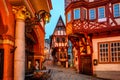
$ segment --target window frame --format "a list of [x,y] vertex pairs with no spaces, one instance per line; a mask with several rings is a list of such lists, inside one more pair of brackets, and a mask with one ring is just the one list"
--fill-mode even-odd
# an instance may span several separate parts
[[[90,8],[92,9],[89,9],[89,20],[95,20],[96,18],[96,9],[94,8]],[[91,18],[91,15],[90,10],[95,10],[94,11],[94,19]]]
[[[82,18],[81,17],[81,13],[80,15],[81,11],[80,8],[76,8],[73,10],[74,16],[74,20]],[[79,14],[78,12],[79,16],[79,17],[76,18],[76,17],[75,13],[76,15],[75,10],[79,10]]]
[[[115,3],[117,4],[113,4],[113,15],[115,18],[120,17],[120,3]],[[118,16],[115,16],[115,11],[114,6],[118,4],[119,5],[119,9]]]
[[[98,7],[98,19],[102,19],[106,17],[105,10],[105,6],[100,6],[102,7]],[[104,17],[100,17],[100,13],[99,9],[102,8],[104,9]]]
[[[87,9],[85,8],[83,8],[83,19],[86,20],[87,18]],[[86,12],[85,16],[84,14],[84,9]]]

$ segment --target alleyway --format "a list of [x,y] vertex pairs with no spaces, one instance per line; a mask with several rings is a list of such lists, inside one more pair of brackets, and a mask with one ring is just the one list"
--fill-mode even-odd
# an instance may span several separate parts
[[48,80],[102,80],[104,79],[100,79],[90,76],[76,73],[75,69],[71,68],[65,68],[57,66],[54,66],[50,63],[52,62],[46,62],[46,64],[45,64],[47,69],[50,69],[51,70],[50,75],[51,73],[51,79]]

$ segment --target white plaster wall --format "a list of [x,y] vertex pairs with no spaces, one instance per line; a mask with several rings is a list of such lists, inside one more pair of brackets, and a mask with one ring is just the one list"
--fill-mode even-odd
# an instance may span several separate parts
[[89,0],[89,2],[93,2],[95,0]]
[[[93,44],[93,59],[97,59],[98,61],[98,42],[104,42],[111,41],[115,41],[120,40],[120,36],[115,36],[117,37],[110,37],[104,38],[94,39],[92,40]],[[95,66],[93,66],[93,71],[120,71],[120,64],[99,64]]]
[[119,26],[120,24],[120,18],[118,18],[114,20],[116,21]]

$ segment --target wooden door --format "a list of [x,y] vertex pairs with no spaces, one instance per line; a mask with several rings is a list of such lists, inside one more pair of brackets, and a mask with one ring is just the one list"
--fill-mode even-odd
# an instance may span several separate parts
[[92,75],[92,71],[93,73],[92,68],[92,59],[91,55],[85,55],[80,57],[80,60],[81,64],[80,62],[81,66],[80,69],[81,73],[89,75]]
[[0,80],[3,78],[3,71],[4,59],[4,50],[2,49],[0,49]]

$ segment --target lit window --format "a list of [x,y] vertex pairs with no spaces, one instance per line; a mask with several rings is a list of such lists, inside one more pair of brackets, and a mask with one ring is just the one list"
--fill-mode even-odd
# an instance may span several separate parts
[[67,15],[67,22],[70,22],[71,20],[71,15],[70,11]]
[[99,46],[99,62],[120,62],[120,42],[110,42],[106,43],[100,43]]
[[89,11],[89,15],[90,17],[89,16],[90,20],[96,19],[95,18],[95,9],[90,9]]
[[104,7],[100,7],[99,9],[98,7],[98,16],[99,14],[98,18],[100,18],[98,19],[105,18],[105,8]]
[[78,8],[79,9],[74,9],[74,19],[79,19],[80,17],[80,9]]
[[115,4],[114,7],[114,17],[119,17],[120,15],[120,4]]

